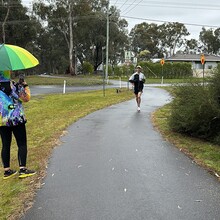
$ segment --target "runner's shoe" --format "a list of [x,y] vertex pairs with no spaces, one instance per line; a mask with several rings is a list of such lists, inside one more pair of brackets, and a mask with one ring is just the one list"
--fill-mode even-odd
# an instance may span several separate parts
[[17,171],[9,169],[10,170],[5,171],[4,174],[3,178],[4,180],[14,176],[17,174]]
[[19,178],[24,178],[35,175],[36,173],[36,171],[30,170],[29,170],[26,168],[22,168],[21,170],[20,168],[19,174]]
[[137,111],[140,112],[140,107],[139,108],[138,106]]

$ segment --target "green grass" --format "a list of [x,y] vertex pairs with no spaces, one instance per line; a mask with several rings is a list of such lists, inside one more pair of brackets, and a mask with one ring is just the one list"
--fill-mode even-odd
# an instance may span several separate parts
[[[103,84],[103,80],[102,77],[98,76],[92,76],[94,77],[88,76],[56,76],[56,75],[52,77],[50,76],[44,76],[35,75],[31,76],[26,76],[25,79],[29,85],[62,85],[64,84],[64,80],[66,80],[66,85],[69,86],[84,86],[101,85]],[[19,79],[15,78],[13,79],[16,81]]]
[[[193,78],[177,79],[163,79],[163,83],[166,84],[176,84],[180,83],[193,82],[203,82],[203,79],[201,78],[197,78],[191,77]],[[146,83],[151,84],[160,84],[162,80],[161,78],[149,78],[151,79],[147,79],[146,82]],[[206,80],[205,78],[204,80]]]
[[[27,103],[25,103],[25,110],[28,121],[27,125],[28,145],[28,162],[27,164],[30,169],[37,169],[38,175],[26,179],[20,180],[17,178],[13,178],[6,180],[0,179],[0,219],[9,220],[22,214],[22,210],[26,209],[31,203],[35,190],[40,187],[40,180],[45,174],[48,158],[50,157],[53,147],[59,144],[59,138],[64,132],[67,127],[74,122],[90,113],[107,106],[134,98],[133,96],[133,92],[124,89],[121,93],[116,93],[115,89],[106,90],[106,96],[103,97],[103,91],[94,91],[56,95],[46,95],[34,97]],[[17,154],[17,147],[13,139],[11,157],[11,169],[18,169]],[[0,177],[4,176],[2,168],[0,172]]]
[[[81,75],[77,76],[60,76],[54,75],[53,77],[34,75],[32,76],[26,76],[25,79],[28,83],[30,85],[63,85],[65,79],[66,81],[66,85],[69,86],[84,86],[101,85],[103,84],[103,80],[102,76],[85,76]],[[174,84],[187,82],[192,81],[203,82],[203,78],[187,78],[185,79],[164,79],[163,82],[165,84]],[[161,84],[161,78],[147,78],[146,80],[146,84]],[[119,77],[114,77],[110,76],[109,79],[119,80]],[[127,76],[120,78],[124,81],[128,81],[128,77]],[[17,81],[17,77],[13,80]],[[206,78],[205,81],[207,80]]]
[[[154,126],[158,129],[165,139],[172,143],[183,152],[193,159],[194,161],[208,170],[213,174],[217,176],[220,175],[220,146],[198,139],[194,138],[174,132],[169,128],[168,122],[168,118],[170,114],[171,108],[171,104],[168,104],[160,108],[153,113],[152,118]],[[172,91],[172,88],[163,88],[169,90],[167,91]]]

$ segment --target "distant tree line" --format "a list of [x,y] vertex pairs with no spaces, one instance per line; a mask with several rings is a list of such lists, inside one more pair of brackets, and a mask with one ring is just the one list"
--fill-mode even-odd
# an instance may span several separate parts
[[216,29],[210,29],[202,28],[198,41],[195,39],[186,39],[190,34],[184,24],[173,22],[165,23],[160,25],[145,22],[135,25],[129,33],[128,30],[128,22],[120,17],[120,11],[114,6],[110,6],[107,0],[92,0],[88,1],[80,0],[65,0],[45,1],[41,0],[37,1],[33,4],[33,9],[30,13],[22,4],[20,0],[5,0],[0,2],[0,29],[1,43],[15,44],[25,48],[35,55],[39,59],[40,64],[36,69],[31,71],[65,74],[75,74],[89,68],[92,66],[92,72],[96,73],[102,67],[102,63],[105,63],[107,16],[109,17],[109,64],[114,71],[118,63],[124,63],[124,53],[127,49],[133,51],[139,62],[149,60],[152,58],[160,58],[175,54],[179,48],[186,53],[193,52],[205,52],[217,55],[219,54],[220,40],[220,28]]

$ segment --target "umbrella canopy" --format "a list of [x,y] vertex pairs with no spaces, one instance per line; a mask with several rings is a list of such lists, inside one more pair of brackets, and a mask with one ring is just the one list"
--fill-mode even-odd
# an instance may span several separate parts
[[29,52],[23,48],[22,48],[18,46],[6,44],[1,44],[0,47],[0,70],[16,70],[27,69],[35,66],[39,64],[39,61]]

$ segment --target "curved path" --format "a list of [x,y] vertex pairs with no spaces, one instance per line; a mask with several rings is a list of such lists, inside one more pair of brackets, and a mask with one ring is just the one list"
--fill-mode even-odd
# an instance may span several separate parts
[[145,87],[142,102],[142,109],[140,113],[136,112],[135,100],[124,102],[95,112],[81,119],[68,128],[68,134],[61,138],[62,144],[54,150],[48,166],[48,174],[44,181],[45,183],[37,193],[33,206],[24,216],[23,220],[58,220],[62,219],[69,220],[216,220],[220,218],[220,185],[217,179],[193,162],[176,148],[164,140],[161,136],[153,127],[150,120],[151,114],[154,110],[170,101],[169,94],[160,88]]

